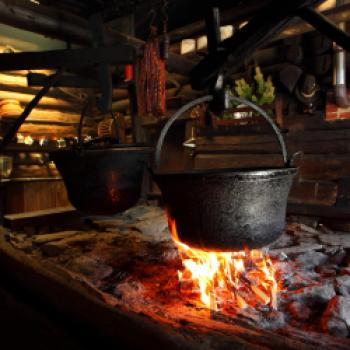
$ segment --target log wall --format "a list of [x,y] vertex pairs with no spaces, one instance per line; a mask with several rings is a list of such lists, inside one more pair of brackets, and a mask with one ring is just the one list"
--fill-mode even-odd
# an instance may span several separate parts
[[[47,153],[42,153],[46,147],[41,147],[37,144],[33,147],[17,144],[6,150],[6,154],[12,156],[14,161],[14,168],[12,174],[12,181],[4,185],[5,192],[4,205],[4,210],[6,214],[26,212],[69,206],[66,190],[57,170],[53,164],[49,162]],[[57,147],[55,140],[62,138],[71,138],[77,136],[77,129],[80,117],[81,102],[76,98],[57,88],[52,88],[30,115],[18,132],[24,136],[31,136],[35,141],[44,138],[50,141],[50,150]],[[0,77],[0,133],[2,137],[22,112],[27,103],[31,101],[40,88],[27,87],[26,71],[17,71],[15,72],[1,72]],[[85,134],[95,134],[97,128],[90,123],[84,129]],[[21,151],[17,150],[16,146],[22,147]],[[47,70],[44,74],[51,74]],[[35,150],[41,152],[36,154]]]
[[[31,136],[35,139],[42,137],[50,139],[57,137],[71,137],[76,136],[76,131],[80,116],[80,112],[82,103],[79,95],[74,96],[74,94],[62,90],[58,88],[51,88],[47,95],[42,98],[37,107],[32,112],[19,131],[20,133]],[[0,104],[1,132],[2,136],[6,132],[8,128],[21,113],[26,105],[31,101],[40,88],[28,87],[26,77],[27,71],[16,71],[14,72],[6,72],[0,74]],[[92,133],[93,130],[89,124],[89,128],[85,129],[86,133]],[[45,74],[51,74],[47,71],[44,71]]]

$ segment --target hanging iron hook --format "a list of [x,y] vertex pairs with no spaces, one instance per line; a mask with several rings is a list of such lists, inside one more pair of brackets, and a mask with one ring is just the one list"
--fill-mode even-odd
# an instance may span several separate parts
[[149,13],[151,17],[150,23],[149,26],[150,31],[151,35],[154,30],[155,25],[154,25],[157,15],[156,10],[153,8],[152,8]]
[[163,30],[165,34],[167,31],[167,25],[169,17],[168,16],[167,10],[168,6],[168,2],[167,0],[163,0],[163,2],[161,10],[162,15],[163,19]]
[[167,9],[168,5],[168,1],[167,0],[163,0],[163,2],[161,10],[163,21],[163,36],[161,46],[161,55],[164,60],[168,60],[169,53],[170,39],[167,33],[168,16]]

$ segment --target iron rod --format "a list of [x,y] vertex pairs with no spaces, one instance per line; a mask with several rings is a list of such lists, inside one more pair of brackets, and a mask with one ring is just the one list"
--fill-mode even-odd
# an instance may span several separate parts
[[62,73],[62,69],[58,69],[55,74],[51,75],[47,81],[46,85],[40,90],[37,94],[26,106],[19,118],[16,119],[14,124],[4,137],[0,148],[4,149],[13,138],[19,129],[31,112],[38,104],[42,98],[50,89],[55,83]]

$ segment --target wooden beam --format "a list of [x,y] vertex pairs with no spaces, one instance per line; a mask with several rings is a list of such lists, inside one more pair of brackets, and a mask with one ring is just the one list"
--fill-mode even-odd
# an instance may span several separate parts
[[[99,86],[97,80],[90,79],[88,78],[75,75],[64,75],[53,85],[56,87],[61,87],[84,88],[98,88]],[[27,76],[27,80],[28,86],[35,87],[39,87],[43,86],[47,82],[48,76],[44,74],[34,73],[29,73]]]
[[256,50],[264,45],[282,31],[285,25],[291,20],[291,16],[295,15],[300,8],[317,4],[319,0],[292,0],[281,2],[278,0],[273,0],[270,4],[260,11],[258,15],[254,16],[247,24],[230,38],[223,41],[220,45],[222,51],[206,56],[191,72],[191,78],[192,86],[197,89],[202,89],[206,87],[215,80],[219,70],[225,66],[227,75],[231,74],[238,70],[242,65]]
[[[189,83],[185,85],[181,86],[177,88],[172,88],[166,89],[166,98],[168,99],[176,96],[181,97],[183,101],[188,101],[201,95],[202,95],[202,92],[197,90],[193,90]],[[115,101],[113,101],[112,106],[112,110],[116,112],[123,112],[127,110],[128,110],[130,103],[129,98],[124,98],[126,99],[119,99]]]
[[[28,122],[22,125],[18,132],[24,135],[38,136],[53,137],[77,137],[77,126],[59,125],[50,125],[49,123],[43,124],[36,124]],[[96,128],[84,127],[84,134],[96,135]]]
[[10,228],[14,230],[28,226],[35,226],[46,225],[50,224],[53,225],[59,223],[61,220],[76,219],[81,217],[81,214],[78,213],[76,209],[71,206],[62,207],[50,209],[27,212],[12,214],[8,214],[4,216],[5,222],[5,226]]
[[[26,120],[26,122],[35,123],[37,122],[42,123],[51,123],[49,122],[65,124],[69,125],[78,124],[80,119],[80,114],[63,112],[58,110],[45,110],[47,109],[35,108],[31,113]],[[2,116],[1,119],[2,122],[10,122],[17,118],[18,116],[5,117],[7,116]]]
[[[85,19],[67,14],[59,11],[55,8],[49,7],[42,5],[38,6],[23,0],[0,0],[0,22],[4,23],[17,28],[26,30],[72,43],[88,46],[92,46],[92,36],[87,23]],[[128,44],[137,49],[141,48],[145,42],[132,36],[121,33],[111,29],[106,31],[106,41],[108,45],[112,45],[118,42]],[[169,53],[169,58],[167,62],[167,69],[172,72],[187,75],[194,65],[189,59],[184,58],[180,55]]]
[[292,186],[290,194],[288,199],[289,203],[299,204],[316,205],[322,205],[331,206],[335,204],[337,199],[338,189],[337,184],[333,182],[321,181],[316,182],[312,181],[295,181]]
[[58,150],[57,142],[48,140],[48,144],[43,146],[40,146],[37,142],[32,145],[20,144],[12,142],[8,145],[4,154],[14,154],[18,156],[19,153],[46,153]]
[[309,23],[322,34],[326,36],[330,39],[349,52],[350,50],[350,36],[345,32],[338,27],[327,18],[327,17],[311,8],[307,7],[300,10],[299,14],[302,19]]
[[[52,97],[43,97],[38,105],[42,108],[54,109],[59,110],[78,111],[80,108],[79,104],[77,103],[74,104],[63,99],[56,98]],[[35,95],[23,93],[7,91],[0,91],[0,100],[5,100],[9,99],[11,100],[15,100],[24,105],[28,103],[33,99]],[[2,110],[1,116],[6,116]]]
[[1,149],[5,149],[7,144],[11,141],[18,131],[20,127],[29,115],[33,109],[37,106],[43,96],[48,92],[55,81],[62,73],[62,69],[60,67],[54,74],[50,76],[50,80],[47,83],[34,97],[25,107],[19,117],[14,120],[14,122],[5,134],[1,143]]
[[[180,55],[170,52],[169,51],[169,56],[166,65],[167,70],[170,72],[186,75],[191,71],[195,64],[194,62]],[[107,26],[106,31],[106,40],[108,44],[117,41],[133,46],[137,50],[141,49],[145,43],[143,40],[139,39],[127,34],[118,32]]]
[[300,204],[288,203],[287,209],[287,213],[290,214],[310,216],[327,218],[348,220],[350,216],[350,209],[343,209],[339,208],[320,205],[306,205]]
[[[235,25],[250,19],[254,14],[262,10],[269,2],[269,0],[264,0],[247,5],[242,4],[240,7],[235,7],[226,10],[221,13],[221,18],[220,25],[226,25],[231,24]],[[186,38],[192,38],[203,34],[205,30],[205,21],[201,20],[173,30],[168,33],[172,43],[177,43]],[[342,21],[348,21],[350,18],[350,4],[339,6],[335,8],[331,8],[333,5],[323,6],[322,5],[317,8],[334,23],[338,23]],[[276,38],[277,39],[295,35],[299,35],[306,32],[314,30],[312,26],[299,19],[294,19],[292,23],[285,28]]]
[[91,34],[85,20],[80,17],[71,15],[66,12],[62,12],[55,8],[50,8],[41,4],[38,6],[28,1],[22,0],[2,0],[0,3],[0,22],[18,28],[38,33],[49,37],[84,45],[91,43]]
[[[221,12],[221,16],[220,24],[223,25],[232,24],[249,19],[253,14],[258,12],[271,1],[269,0],[260,0],[260,1],[245,5],[244,3],[238,7],[236,6],[230,9]],[[176,42],[180,41],[185,38],[190,38],[205,32],[205,21],[201,20],[190,24],[173,30],[168,33],[170,38],[171,42]]]
[[[287,25],[281,33],[275,37],[275,40],[279,40],[294,36],[300,35],[314,30],[314,27],[308,23],[302,20],[298,19],[294,19],[289,25]],[[344,4],[346,5],[339,6],[323,12],[323,15],[327,17],[331,21],[334,23],[346,22],[350,20],[350,4]]]
[[0,54],[0,70],[4,71],[9,70],[14,70],[48,68],[77,68],[85,66],[92,66],[99,63],[123,64],[128,63],[133,63],[135,58],[135,53],[133,48],[127,45],[118,45],[113,47],[87,48],[79,49],[57,50],[38,52],[14,53]]
[[[21,93],[35,95],[40,89],[38,88],[43,86],[43,85],[36,87],[28,87],[27,79],[25,75],[29,71],[7,71],[4,73],[0,73],[0,91],[16,92]],[[48,97],[52,97],[72,101],[76,103],[77,99],[66,93],[61,89],[53,88],[45,95]],[[50,75],[46,75],[42,74],[46,77]],[[49,73],[53,75],[53,72]],[[45,82],[48,80],[46,78]],[[21,74],[14,74],[19,73]]]

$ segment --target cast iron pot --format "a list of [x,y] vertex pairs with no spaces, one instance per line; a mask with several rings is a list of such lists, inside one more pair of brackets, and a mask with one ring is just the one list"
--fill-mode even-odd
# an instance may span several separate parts
[[[227,251],[241,250],[246,247],[253,248],[261,247],[274,241],[280,236],[285,225],[285,221],[287,200],[293,178],[297,172],[296,168],[288,165],[287,152],[283,138],[278,128],[264,110],[249,101],[238,98],[232,97],[236,102],[249,106],[262,115],[272,127],[276,134],[282,150],[285,167],[266,169],[225,169],[195,170],[176,173],[162,173],[157,170],[153,172],[154,179],[160,187],[170,218],[176,221],[177,235],[181,241],[191,246],[206,250]],[[209,95],[195,100],[184,106],[170,118],[164,127],[157,142],[155,158],[156,169],[159,169],[161,149],[166,135],[171,125],[182,113],[198,104],[211,101],[213,97]]]
[[[138,145],[124,145],[116,144],[114,138],[107,137],[97,138],[85,143],[83,141],[82,134],[84,118],[91,107],[91,101],[88,99],[82,110],[78,130],[78,144],[68,150],[60,150],[50,153],[50,159],[53,160],[64,181],[70,202],[75,208],[84,213],[96,215],[105,215],[114,214],[125,210],[135,205],[140,196],[143,173],[151,152],[151,148]],[[111,111],[111,117],[116,121]]]
[[71,204],[77,209],[88,214],[104,215],[117,213],[125,210],[135,205],[140,196],[143,172],[151,150],[150,148],[131,145],[118,145],[109,147],[103,146],[94,146],[86,147],[82,150],[78,149],[61,150],[55,151],[50,153],[50,159],[54,161],[64,181]]

